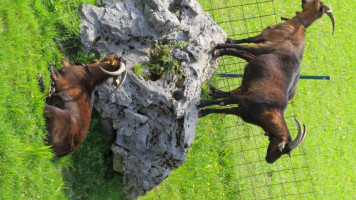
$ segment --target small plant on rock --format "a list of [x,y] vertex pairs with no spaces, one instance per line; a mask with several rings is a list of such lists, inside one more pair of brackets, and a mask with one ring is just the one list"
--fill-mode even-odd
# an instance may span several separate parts
[[[148,53],[149,63],[145,64],[136,64],[133,69],[134,73],[138,76],[144,77],[147,81],[147,77],[151,80],[155,81],[161,78],[165,80],[169,74],[174,80],[173,76],[179,77],[177,83],[179,85],[184,76],[182,69],[182,62],[177,59],[173,57],[172,53],[173,49],[185,49],[186,45],[184,41],[179,42],[175,41],[171,41],[166,44],[157,45]],[[144,68],[148,66],[148,73],[145,73]]]
[[136,63],[135,65],[134,63],[133,71],[137,76],[142,77],[146,80],[148,80],[148,75],[145,71],[144,68],[147,66],[141,63]]
[[150,61],[148,64],[150,73],[150,79],[153,80],[157,80],[162,77],[164,80],[166,77],[167,72],[178,75],[180,79],[181,78],[183,77],[183,73],[181,70],[182,63],[178,60],[172,57],[172,50],[175,49],[182,49],[185,47],[185,43],[181,42],[180,44],[176,41],[175,41],[167,44],[161,45],[156,45],[154,49],[148,54]]

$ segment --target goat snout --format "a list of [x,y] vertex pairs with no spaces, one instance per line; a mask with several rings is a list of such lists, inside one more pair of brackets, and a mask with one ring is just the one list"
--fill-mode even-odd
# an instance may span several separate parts
[[268,163],[271,164],[273,163],[283,155],[282,152],[281,152],[278,150],[275,151],[266,155],[266,158],[265,158]]

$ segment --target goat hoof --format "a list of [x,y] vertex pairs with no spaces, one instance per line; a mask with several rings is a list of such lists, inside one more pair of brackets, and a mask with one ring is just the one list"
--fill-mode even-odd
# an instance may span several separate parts
[[213,93],[215,93],[219,90],[212,85],[212,84],[209,84],[209,87],[212,92]]
[[207,104],[208,100],[200,100],[199,105],[198,103],[197,108],[201,108],[206,107],[206,102]]
[[205,117],[207,114],[208,113],[204,111],[206,110],[199,110],[198,114],[198,118]]
[[225,43],[229,43],[229,44],[233,43],[233,40],[229,38],[227,38]]
[[210,88],[209,96],[213,98],[214,100],[215,98],[216,95],[214,95],[218,92],[218,88],[217,90],[213,85],[209,84],[209,90]]
[[38,79],[38,83],[40,87],[40,89],[42,93],[45,93],[45,88],[42,76],[43,75],[39,74]]
[[212,56],[213,60],[215,60],[220,57],[220,50],[216,50],[214,47]]
[[224,45],[225,44],[217,44],[214,48],[214,50],[221,49],[225,48]]

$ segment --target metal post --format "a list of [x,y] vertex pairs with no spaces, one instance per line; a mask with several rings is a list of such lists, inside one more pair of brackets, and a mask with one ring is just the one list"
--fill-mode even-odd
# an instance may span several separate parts
[[[321,80],[331,80],[331,76],[326,76],[310,75],[300,75],[299,79],[304,79]],[[221,77],[236,78],[240,78],[244,75],[240,74],[237,74],[225,73],[217,73],[219,74],[215,74]]]

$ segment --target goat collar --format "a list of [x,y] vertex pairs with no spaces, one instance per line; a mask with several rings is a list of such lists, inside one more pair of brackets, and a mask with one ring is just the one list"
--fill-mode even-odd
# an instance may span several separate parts
[[306,28],[310,27],[308,26],[310,25],[308,25],[300,19],[296,17],[292,18],[297,21]]
[[89,70],[87,65],[82,63],[78,63],[77,65],[81,65],[89,76],[92,78],[90,79],[94,79],[94,78],[90,71]]

